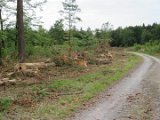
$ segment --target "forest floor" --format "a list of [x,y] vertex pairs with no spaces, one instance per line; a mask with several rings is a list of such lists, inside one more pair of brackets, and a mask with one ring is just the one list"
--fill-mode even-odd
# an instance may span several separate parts
[[[114,83],[128,73],[129,70],[131,69],[142,60],[141,58],[131,54],[126,53],[123,49],[113,48],[112,51],[113,59],[111,63],[105,64],[101,64],[97,65],[95,64],[91,64],[86,67],[70,66],[62,66],[48,67],[44,69],[41,69],[37,75],[24,77],[23,75],[14,76],[17,80],[18,78],[24,79],[15,84],[11,85],[0,86],[0,119],[5,120],[60,120],[65,118],[71,115],[78,110],[82,108],[85,108],[93,104],[87,101],[89,101],[97,96],[101,92],[105,90]],[[1,74],[4,74],[6,72],[10,72],[11,68],[5,67],[7,68],[1,68]]]

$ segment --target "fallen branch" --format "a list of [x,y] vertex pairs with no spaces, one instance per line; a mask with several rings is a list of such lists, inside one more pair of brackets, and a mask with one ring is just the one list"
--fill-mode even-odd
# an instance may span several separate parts
[[79,91],[79,92],[67,93],[57,93],[54,95],[58,96],[69,95],[76,95],[84,93],[82,92],[84,91]]

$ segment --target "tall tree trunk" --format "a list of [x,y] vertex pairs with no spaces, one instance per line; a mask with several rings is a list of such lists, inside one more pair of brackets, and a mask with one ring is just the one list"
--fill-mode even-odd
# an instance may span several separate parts
[[[4,29],[3,28],[3,22],[2,13],[2,9],[0,9],[0,23],[2,34]],[[3,38],[2,37],[1,44],[2,48],[5,48],[5,43]]]
[[[3,39],[2,41],[3,38],[0,38],[0,65],[4,64],[2,62],[2,43]],[[2,13],[2,10],[0,8],[0,19],[1,29],[1,33],[3,28]]]
[[[15,45],[15,49],[16,51],[18,47],[17,44],[18,34],[17,33],[18,27],[17,22],[16,20],[16,24],[15,29],[16,27],[16,33],[15,31],[16,34]],[[17,16],[16,14],[16,19],[18,19]]]
[[23,0],[17,0],[17,30],[18,34],[17,32],[18,42],[18,52],[19,62],[21,63],[25,62],[25,46],[24,33],[24,29],[23,14]]
[[68,31],[69,33],[68,37],[69,43],[69,56],[71,57],[72,48],[71,39],[71,27],[72,29],[71,20],[71,13],[70,12],[72,11],[69,11],[69,25],[68,23],[69,27],[68,25],[69,29]]
[[2,45],[0,40],[0,66],[3,64],[2,59]]

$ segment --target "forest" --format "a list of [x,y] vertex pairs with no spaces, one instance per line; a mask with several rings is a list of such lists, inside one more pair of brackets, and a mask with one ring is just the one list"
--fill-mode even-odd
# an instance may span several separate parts
[[[115,29],[110,22],[107,21],[101,25],[101,27],[96,29],[92,29],[89,27],[86,29],[76,27],[76,22],[84,22],[77,15],[81,10],[75,0],[65,0],[62,3],[63,8],[59,13],[63,17],[55,21],[51,27],[47,30],[41,24],[40,16],[36,15],[37,10],[41,11],[43,9],[43,5],[48,2],[45,0],[36,1],[32,0],[0,0],[0,77],[0,119],[4,120],[21,119],[27,120],[31,117],[37,120],[41,118],[48,120],[60,120],[66,118],[81,106],[88,106],[87,101],[88,101],[104,90],[115,81],[121,78],[131,69],[142,60],[141,58],[127,53],[126,51],[128,50],[144,52],[151,54],[158,54],[160,50],[160,24],[154,23],[151,25],[147,25],[143,24],[138,26],[120,27]],[[22,111],[25,114],[21,115]],[[48,101],[51,105],[47,104]]]
[[124,28],[117,28],[117,29],[112,31],[111,34],[111,43],[110,41],[111,46],[124,47],[134,47],[134,50],[140,50],[141,52],[145,52],[149,54],[155,54],[159,53],[160,47],[159,43],[160,37],[160,24],[156,23],[151,24],[153,25],[147,25],[143,24],[142,26],[138,26],[132,27],[132,26]]
[[160,38],[159,34],[160,28],[160,24],[154,23],[151,25],[147,25],[146,27],[144,23],[142,26],[138,26],[132,27],[132,26],[124,28],[125,29],[120,28],[116,28],[118,29],[112,31],[111,36],[112,39],[111,44],[113,46],[118,46],[127,47],[134,46],[136,44],[144,45],[145,43],[152,42],[158,42]]

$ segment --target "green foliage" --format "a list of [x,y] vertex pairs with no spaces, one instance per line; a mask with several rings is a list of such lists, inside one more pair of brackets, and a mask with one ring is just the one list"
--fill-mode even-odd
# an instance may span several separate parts
[[153,55],[156,54],[160,54],[160,44],[159,40],[154,40],[156,41],[151,41],[144,44],[145,45],[140,45],[136,44],[133,46],[133,50],[137,51],[142,52]]
[[153,23],[155,24],[146,26],[145,25],[141,26],[129,27],[123,28],[125,29],[119,28],[117,29],[112,31],[111,33],[112,41],[109,43],[113,46],[123,46],[127,47],[132,46],[137,43],[138,44],[144,44],[150,41],[155,42],[153,41],[158,41],[159,43],[160,37],[160,24]]
[[57,20],[54,25],[54,26],[50,28],[49,33],[50,36],[53,41],[55,40],[56,43],[61,44],[64,42],[64,33],[65,35],[64,29],[63,20]]
[[87,31],[82,31],[84,30],[79,31],[79,41],[80,39],[79,46],[85,47],[83,46],[93,46],[91,45],[95,44],[95,39],[92,32],[90,28],[88,28]]
[[134,44],[134,50],[135,50],[137,51],[141,49],[141,45],[139,44]]
[[143,44],[147,42],[152,39],[152,33],[151,32],[147,30],[143,30],[141,36],[141,43]]
[[[25,27],[25,46],[26,56],[27,62],[32,59],[36,60],[42,57],[47,57],[54,58],[65,53],[66,54],[69,50],[71,44],[73,52],[74,51],[80,51],[94,49],[96,48],[98,39],[92,30],[89,27],[87,30],[83,30],[82,28],[79,30],[74,27],[71,31],[72,33],[72,38],[69,42],[68,40],[68,36],[69,30],[64,30],[63,20],[60,20],[56,21],[53,27],[51,27],[49,31],[44,29],[42,26],[39,26],[38,29],[33,29],[28,23]],[[15,61],[17,58],[18,53],[16,52],[18,51],[17,46],[18,46],[17,41],[17,32],[16,28],[12,28],[8,27],[6,30],[5,28],[2,35],[2,31],[0,34],[0,38],[3,38],[5,42],[5,48],[3,48],[2,53],[2,57],[7,57],[10,61],[11,62]],[[108,29],[104,27],[100,34],[106,39],[103,40],[108,41],[109,39],[110,33]],[[104,39],[100,39],[101,41]]]
[[53,48],[55,47],[52,48],[51,46],[44,46],[46,47],[38,46],[27,46],[26,50],[27,54],[27,57],[34,56],[47,57],[53,57],[51,56],[55,55],[55,54],[56,50],[55,52]]
[[[44,57],[56,57],[56,56],[67,52],[70,47],[69,45],[69,41],[66,41],[65,38],[65,34],[68,34],[68,30],[63,31],[63,26],[62,21],[57,21],[54,26],[48,31],[46,30],[41,26],[36,30],[32,30],[34,29],[28,27],[26,28],[25,29],[25,38],[26,48],[25,46],[26,51],[26,55],[27,59],[34,56],[34,58],[39,57],[37,56]],[[97,40],[91,29],[89,28],[86,30],[81,29],[79,30],[75,28],[72,31],[72,36],[73,36],[71,40],[72,50],[75,51],[79,51],[83,50],[87,48],[88,49],[95,47],[97,43]],[[0,33],[0,37],[4,38],[5,44],[6,47],[3,49],[2,53],[5,58],[7,56],[11,61],[17,59],[17,41],[16,34],[17,32],[15,28],[8,28],[4,30],[3,34]]]
[[0,97],[0,112],[2,112],[8,109],[12,103],[12,100],[10,98],[6,97],[2,97],[1,99]]
[[50,86],[49,84],[49,89],[55,90],[56,91],[60,91],[58,92],[63,91],[72,92],[70,91],[74,92],[78,90],[82,87],[82,86],[83,85],[78,82],[74,80],[61,80],[63,81],[60,80],[58,81],[54,81]]

